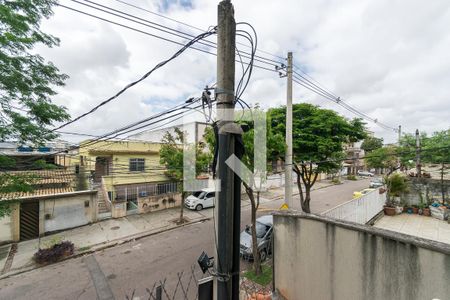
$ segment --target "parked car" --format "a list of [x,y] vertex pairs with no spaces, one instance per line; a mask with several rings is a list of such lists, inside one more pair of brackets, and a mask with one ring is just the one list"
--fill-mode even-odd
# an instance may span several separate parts
[[[258,253],[259,251],[261,261],[266,260],[268,255],[272,252],[272,243],[273,221],[273,215],[265,215],[267,216],[262,216],[256,219],[256,232],[258,248]],[[251,226],[247,225],[244,231],[241,232],[240,237],[240,255],[245,259],[252,259],[253,257]]]
[[363,196],[364,195],[365,195],[375,190],[374,188],[366,188],[361,191],[357,191],[353,193],[353,199],[355,199]]
[[206,188],[196,192],[186,198],[184,203],[186,207],[190,209],[199,211],[205,208],[212,207],[214,206],[215,194],[215,190],[211,188]]
[[369,186],[371,188],[375,188],[382,187],[384,184],[381,178],[378,178],[371,180]]
[[357,173],[357,175],[362,176],[373,177],[374,175],[373,173],[366,171],[358,170]]

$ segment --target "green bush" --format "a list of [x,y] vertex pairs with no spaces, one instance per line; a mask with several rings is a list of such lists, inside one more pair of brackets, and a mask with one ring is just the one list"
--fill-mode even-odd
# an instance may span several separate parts
[[358,178],[354,175],[348,175],[347,178],[347,180],[352,180],[356,181],[357,179]]
[[339,178],[334,178],[330,181],[334,184],[341,184],[341,180],[340,182]]
[[389,193],[391,196],[400,197],[401,194],[408,191],[408,183],[406,177],[398,173],[395,173],[388,177],[386,180],[387,185]]

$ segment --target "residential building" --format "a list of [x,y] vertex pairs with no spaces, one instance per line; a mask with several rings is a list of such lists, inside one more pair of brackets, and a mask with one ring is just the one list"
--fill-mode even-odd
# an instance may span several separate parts
[[150,142],[161,143],[166,133],[175,134],[175,129],[177,128],[182,130],[186,135],[188,142],[194,142],[202,145],[207,146],[204,136],[207,127],[212,125],[204,122],[190,122],[190,123],[172,126],[160,129],[154,130],[149,130],[130,136],[130,140],[143,141]]
[[99,190],[99,209],[100,217],[119,217],[129,214],[153,211],[179,205],[181,204],[181,197],[179,193],[178,184],[165,175],[165,167],[160,164],[159,152],[161,147],[161,143],[153,142],[131,141],[94,141],[88,140],[80,143],[78,156],[70,161],[79,172],[90,174],[94,187]]
[[12,158],[17,163],[9,170],[28,170],[34,168],[33,164],[38,160],[42,160],[50,164],[59,164],[56,158],[59,153],[66,152],[71,148],[70,144],[68,142],[61,140],[56,140],[45,143],[47,144],[41,146],[25,145],[15,142],[0,142],[0,154]]
[[363,149],[361,149],[361,146],[362,142],[358,142],[354,143],[349,143],[345,145],[344,146],[344,150],[346,154],[346,158],[344,161],[343,166],[344,170],[343,174],[344,173],[346,169],[346,175],[354,174],[353,175],[357,174],[357,171],[366,169],[366,166],[364,158],[365,153]]
[[0,194],[0,202],[6,202],[11,210],[11,213],[0,219],[0,243],[26,240],[36,238],[52,232],[63,230],[95,222],[97,218],[97,192],[90,190],[79,190],[78,178],[74,172],[63,170],[36,170],[34,171],[11,171],[7,173],[11,175],[20,176],[26,180],[32,189],[27,192],[22,192],[6,193]]

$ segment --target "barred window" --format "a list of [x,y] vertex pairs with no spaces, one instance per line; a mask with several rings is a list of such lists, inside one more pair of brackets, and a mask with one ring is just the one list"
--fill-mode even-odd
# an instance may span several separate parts
[[143,158],[133,158],[129,160],[129,170],[132,171],[136,171],[143,172],[145,169],[145,159]]

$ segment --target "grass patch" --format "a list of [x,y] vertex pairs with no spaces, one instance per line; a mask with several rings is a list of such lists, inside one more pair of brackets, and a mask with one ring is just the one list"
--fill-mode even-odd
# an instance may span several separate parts
[[266,265],[262,265],[262,274],[258,276],[256,276],[253,269],[252,269],[248,271],[244,272],[243,276],[252,281],[260,285],[265,286],[271,282],[272,280],[272,269],[270,266]]

